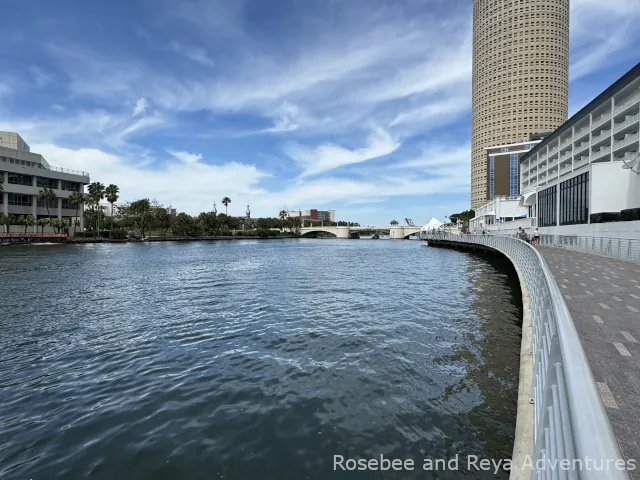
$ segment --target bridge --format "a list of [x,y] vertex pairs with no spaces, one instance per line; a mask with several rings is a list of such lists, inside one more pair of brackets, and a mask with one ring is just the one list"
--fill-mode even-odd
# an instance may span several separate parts
[[299,229],[300,234],[304,236],[309,236],[318,233],[326,233],[331,234],[338,238],[352,238],[353,235],[363,231],[388,231],[391,239],[407,239],[412,235],[418,234],[421,230],[421,226],[404,226],[400,225],[386,226],[374,226],[372,227],[364,226],[357,227],[351,226],[325,227],[323,226],[315,225],[311,227],[303,227]]

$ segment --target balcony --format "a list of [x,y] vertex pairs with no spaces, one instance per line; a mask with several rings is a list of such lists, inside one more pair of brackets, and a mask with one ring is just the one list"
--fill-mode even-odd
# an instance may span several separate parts
[[614,134],[615,134],[624,130],[629,127],[633,126],[639,122],[640,118],[640,114],[636,114],[631,116],[627,116],[627,117],[623,122],[614,124]]
[[575,170],[584,166],[588,164],[589,162],[589,157],[587,156],[582,156],[574,161],[573,168]]
[[584,126],[580,128],[575,130],[574,136],[573,138],[575,142],[576,142],[589,133],[589,128],[588,126]]
[[597,151],[592,152],[592,162],[604,161],[608,161],[610,160],[611,150],[611,146],[607,146],[601,148]]
[[[560,163],[561,162],[567,159],[571,158],[572,154],[572,150],[570,149],[560,154],[559,159]],[[550,164],[551,166],[551,163]]]
[[611,121],[611,112],[606,112],[597,117],[592,119],[592,131],[595,131],[607,123]]
[[614,115],[618,115],[623,112],[630,108],[640,101],[640,91],[635,92],[631,97],[624,101],[619,105],[614,108]]
[[572,170],[572,166],[570,162],[560,166],[559,169],[559,176],[561,176],[571,172]]
[[572,141],[572,137],[567,137],[569,138],[563,139],[560,142],[560,150],[562,150],[567,147],[571,145]]
[[590,142],[586,141],[581,143],[575,147],[573,153],[575,157],[577,157],[585,151],[589,149],[589,143]]
[[602,130],[601,133],[595,136],[592,136],[591,142],[592,146],[601,142],[604,140],[610,140],[611,134],[611,130]]
[[634,144],[638,144],[639,136],[638,132],[634,132],[636,133],[631,133],[626,135],[623,139],[615,142],[613,147],[614,151],[627,147]]

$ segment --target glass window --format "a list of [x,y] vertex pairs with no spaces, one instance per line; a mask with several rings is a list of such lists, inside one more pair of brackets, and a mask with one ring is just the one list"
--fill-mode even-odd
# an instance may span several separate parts
[[495,173],[495,156],[490,156],[490,186],[489,199],[492,200],[494,199]]
[[28,195],[20,194],[8,193],[8,204],[18,206],[32,206],[32,195]]
[[588,209],[588,192],[589,171],[578,176],[565,181],[560,184],[560,215],[559,224],[564,225],[583,224],[588,223],[589,218]]
[[11,184],[21,185],[28,186],[32,186],[33,184],[32,176],[28,175],[24,175],[12,173],[9,173],[8,179],[8,183]]
[[514,197],[518,195],[518,154],[511,154],[510,157],[510,196]]
[[37,181],[36,183],[38,188],[43,188],[58,189],[58,180],[54,179],[39,177],[37,177]]

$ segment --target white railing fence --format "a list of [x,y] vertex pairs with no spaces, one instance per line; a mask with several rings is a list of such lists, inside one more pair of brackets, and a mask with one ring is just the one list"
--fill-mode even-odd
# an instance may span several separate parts
[[614,258],[627,261],[640,262],[640,239],[630,239],[588,236],[555,235],[543,234],[540,239],[540,245],[560,247]]
[[[534,406],[534,438],[532,479],[588,479],[625,480],[629,478],[627,472],[614,467],[616,461],[624,463],[623,459],[577,332],[562,295],[547,265],[537,250],[525,242],[506,235],[455,235],[444,233],[426,234],[420,237],[431,242],[445,241],[454,246],[458,244],[473,244],[486,246],[505,254],[522,273],[530,300],[532,337],[533,375],[531,391],[531,401]],[[608,466],[602,469],[589,468],[588,464],[602,461]],[[546,468],[538,469],[537,461]]]

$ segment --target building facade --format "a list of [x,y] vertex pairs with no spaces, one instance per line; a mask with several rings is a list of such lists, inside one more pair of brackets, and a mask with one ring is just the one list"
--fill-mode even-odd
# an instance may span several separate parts
[[472,136],[471,183],[471,205],[474,209],[488,200],[488,177],[485,147],[525,141],[531,134],[556,130],[568,117],[569,0],[474,0],[473,9]]
[[483,229],[491,230],[491,227],[500,224],[512,224],[517,220],[527,218],[528,213],[528,209],[520,205],[519,197],[507,196],[497,196],[475,210],[475,217],[469,221],[469,230],[475,233],[480,233]]
[[490,147],[485,148],[486,154],[486,169],[487,173],[486,186],[486,198],[490,201],[499,196],[517,199],[520,192],[519,165],[521,157],[540,143],[540,140],[531,141]]
[[[30,152],[30,148],[18,134],[13,132],[0,132],[0,174],[3,178],[3,192],[0,196],[0,212],[7,216],[14,215],[30,215],[36,220],[40,218],[59,218],[65,220],[67,225],[71,225],[77,211],[81,230],[83,226],[83,209],[71,204],[68,199],[73,192],[83,193],[85,185],[90,184],[89,173],[51,166],[40,154]],[[51,204],[47,205],[39,198],[40,191],[46,188],[52,189],[57,197]],[[41,227],[33,226],[34,233]]]
[[539,227],[553,227],[636,219],[624,218],[632,213],[628,210],[640,209],[640,63],[632,69],[540,143],[522,158],[520,169],[522,204],[533,206]]
[[295,210],[287,211],[286,213],[288,218],[300,218],[303,220],[307,220],[316,221],[320,222],[325,221],[335,222],[336,217],[335,210],[329,210],[325,211],[314,209],[309,209],[307,210]]

